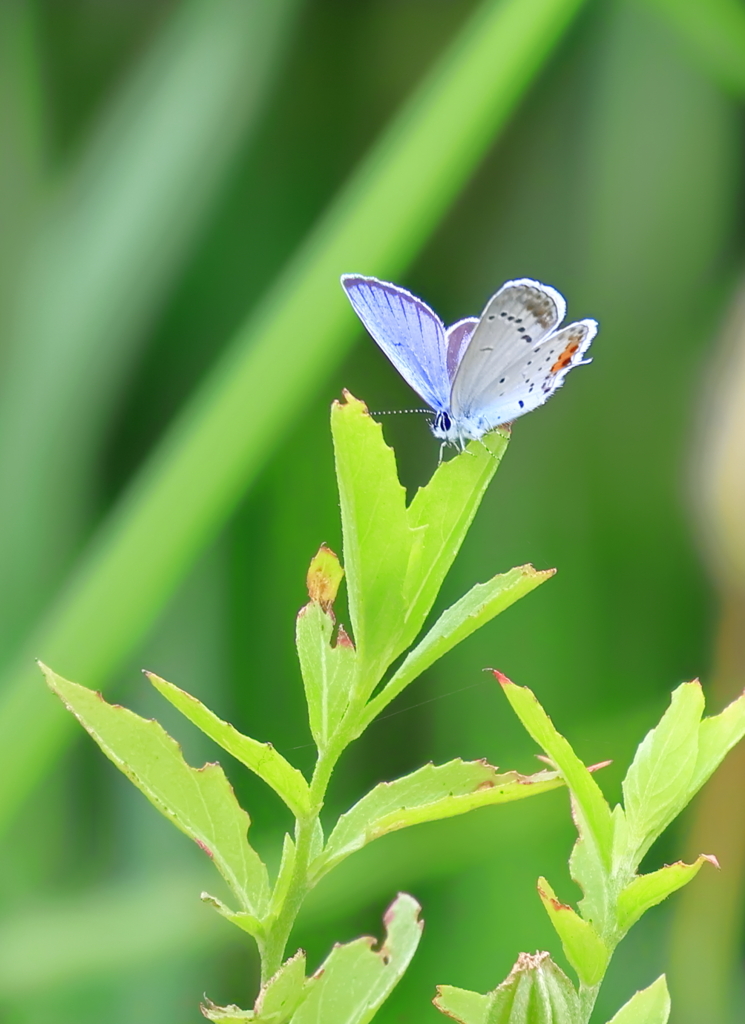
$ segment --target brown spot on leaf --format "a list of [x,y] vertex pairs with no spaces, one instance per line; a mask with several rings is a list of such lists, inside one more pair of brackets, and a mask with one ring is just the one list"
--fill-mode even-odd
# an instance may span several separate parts
[[339,647],[354,649],[354,644],[342,625],[339,625],[336,641],[336,646]]
[[309,596],[311,601],[319,604],[326,612],[330,612],[343,576],[343,571],[338,558],[334,552],[323,543],[312,560],[307,574],[306,581]]

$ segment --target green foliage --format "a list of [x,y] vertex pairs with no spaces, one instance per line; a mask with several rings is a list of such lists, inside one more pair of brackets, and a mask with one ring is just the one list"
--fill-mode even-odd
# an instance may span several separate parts
[[646,989],[637,992],[619,1011],[608,1024],[667,1024],[670,1012],[670,999],[665,978],[662,976]]
[[575,1024],[579,1019],[579,1002],[571,982],[545,952],[532,955],[523,953],[516,962],[509,976],[497,989],[485,996],[445,986],[439,986],[435,1004],[445,1014],[452,1017],[461,1024]]
[[[545,878],[538,879],[538,894],[580,984],[576,991],[545,953],[539,955],[540,970],[548,971],[557,992],[570,988],[573,997],[549,1001],[547,983],[542,1004],[514,998],[507,1009],[502,1009],[503,992],[531,991],[525,979],[537,967],[529,957],[527,973],[516,972],[521,960],[505,983],[487,996],[441,986],[436,1006],[463,1024],[588,1024],[611,956],[619,942],[644,913],[692,880],[706,860],[718,867],[715,857],[702,855],[692,864],[676,863],[642,876],[635,872],[645,852],[686,805],[745,731],[745,703],[741,696],[716,717],[702,720],[704,697],[698,681],[679,686],[659,724],[642,741],[622,783],[626,807],[619,805],[611,812],[595,779],[553,724],[530,690],[517,686],[500,673],[495,673],[510,703],[527,731],[561,772],[569,790],[578,837],[570,861],[571,875],[585,892],[577,911],[559,900]],[[664,977],[633,997],[609,1024],[667,1024],[670,1002]]]
[[[419,907],[411,897],[401,894],[386,915],[388,938],[378,953],[365,938],[334,949],[320,969],[306,981],[304,958],[299,955],[283,964],[285,947],[305,896],[324,874],[374,839],[414,824],[462,814],[472,809],[534,796],[563,785],[557,772],[543,771],[531,777],[502,773],[484,761],[428,765],[403,778],[376,786],[338,821],[325,842],[319,819],[329,780],[342,752],[363,731],[379,705],[367,703],[392,661],[416,640],[508,442],[505,430],[441,466],[407,506],[393,455],[363,404],[347,394],[344,404],[334,403],[332,417],[353,638],[336,624],[333,606],[344,573],[334,553],[322,545],[306,576],[310,601],[297,618],[297,645],[317,760],[311,783],[270,744],[245,736],[187,693],[150,672],[151,683],[182,715],[270,786],[285,802],[296,818],[294,836],[285,836],[279,872],[271,887],[265,866],[246,841],[249,817],[240,807],[219,765],[210,764],[196,770],[187,765],[178,746],[155,721],[147,721],[43,667],[48,683],[110,758],[160,810],[211,857],[240,903],[237,911],[207,893],[202,898],[230,922],[255,937],[261,954],[263,986],[252,1011],[209,1005],[203,1009],[209,1019],[304,1024],[319,1020],[332,1024],[363,1024],[372,1017],[407,967],[420,937]],[[477,587],[443,614],[397,677],[395,692],[480,626],[551,575],[525,566]],[[391,682],[379,695],[387,702]]]
[[266,868],[246,839],[250,818],[240,806],[221,768],[217,765],[206,765],[201,769],[190,768],[185,762],[178,744],[154,721],[145,720],[124,708],[107,704],[99,694],[64,679],[42,664],[42,669],[49,685],[117,767],[140,789],[156,808],[202,848],[212,860],[245,911],[260,920],[268,907],[269,887]]
[[[31,788],[51,767],[70,736],[64,722],[29,683],[29,664],[40,655],[48,664],[70,664],[93,685],[104,685],[127,658],[229,516],[316,389],[343,357],[357,328],[338,283],[339,275],[356,266],[383,276],[394,276],[416,256],[440,222],[581,8],[585,0],[483,0],[400,108],[287,262],[258,306],[248,311],[226,351],[150,455],[54,596],[41,617],[31,625],[16,659],[7,667],[0,713],[0,764],[11,782],[0,791],[0,820],[7,821]],[[252,39],[260,60],[240,58],[239,69],[260,69],[274,37],[274,18],[261,14],[282,9],[274,0],[256,13],[263,32]],[[34,430],[38,418],[28,402],[16,398],[35,390],[35,379],[6,374],[8,391]],[[216,117],[211,108],[194,151],[200,156],[208,151]],[[79,397],[77,382],[88,381],[87,372],[72,373],[72,409],[87,408],[92,396]],[[108,159],[109,173],[128,181],[129,167],[118,164],[114,145]],[[59,433],[59,448],[64,454],[77,450],[78,434]],[[47,448],[42,446],[42,472],[43,500],[55,508],[57,499],[47,495]],[[205,11],[235,11],[234,3],[201,4]],[[127,254],[139,271],[140,237]],[[114,271],[107,280],[119,296],[119,279]],[[50,362],[52,387],[58,379],[56,358]],[[210,81],[224,69],[208,63]],[[80,487],[82,502],[90,496],[87,480]],[[34,532],[32,550],[44,538]],[[204,93],[201,74],[193,85]],[[191,124],[193,110],[178,123]],[[22,470],[28,461],[25,454],[17,460]],[[14,459],[22,449],[11,442]],[[243,36],[235,30],[228,43]],[[46,526],[57,528],[56,516]]]

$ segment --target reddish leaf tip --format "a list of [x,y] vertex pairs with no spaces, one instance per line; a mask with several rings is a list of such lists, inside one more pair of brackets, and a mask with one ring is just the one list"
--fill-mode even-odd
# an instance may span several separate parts
[[489,671],[493,674],[496,679],[503,687],[509,685],[515,685],[508,677],[498,670],[493,668],[488,668],[484,671]]
[[613,764],[613,760],[609,759],[592,765],[586,769],[590,772],[594,772],[609,766]]
[[713,855],[702,854],[701,857],[708,862],[718,869],[721,869],[721,867],[717,857]]

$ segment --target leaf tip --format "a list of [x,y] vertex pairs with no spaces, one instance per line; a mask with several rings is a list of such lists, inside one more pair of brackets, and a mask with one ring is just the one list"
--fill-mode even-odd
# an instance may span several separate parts
[[493,668],[487,667],[484,671],[491,672],[502,687],[512,686],[516,686],[508,677],[498,670]]
[[325,612],[329,612],[337,595],[344,571],[336,554],[324,543],[320,547],[318,551],[311,561],[306,578],[306,584],[310,600],[321,605]]

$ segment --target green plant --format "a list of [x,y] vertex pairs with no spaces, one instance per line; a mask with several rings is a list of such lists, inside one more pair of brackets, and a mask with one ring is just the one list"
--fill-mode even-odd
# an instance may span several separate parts
[[[380,836],[408,826],[546,792],[564,784],[557,770],[545,770],[528,777],[512,772],[502,774],[484,761],[429,764],[405,777],[375,787],[335,823],[325,839],[320,819],[329,780],[344,750],[405,687],[451,648],[554,573],[522,566],[477,585],[441,615],[413,648],[507,445],[508,431],[500,430],[440,467],[407,507],[392,452],[362,403],[348,395],[331,410],[343,528],[344,568],[325,545],[312,560],[307,579],[310,600],[297,617],[297,646],[317,760],[310,783],[272,746],[243,735],[193,697],[150,672],[148,676],[156,689],[196,726],[274,789],[295,817],[295,834],[285,836],[280,866],[272,885],[266,867],[247,840],[250,818],[239,805],[221,768],[214,763],[195,770],[184,761],[179,745],[154,721],[148,721],[43,667],[49,684],[109,757],[165,816],[209,853],[239,909],[214,896],[203,896],[222,915],[255,938],[261,957],[262,987],[253,1011],[207,1004],[202,1010],[211,1020],[322,1021],[332,1024],[370,1019],[405,970],[419,940],[418,903],[401,894],[385,916],[388,936],[382,950],[374,953],[367,938],[334,948],[321,969],[306,979],[304,953],[285,960],[285,949],[302,902],[313,886],[342,861]],[[333,606],[344,573],[353,641],[335,620]],[[387,679],[390,667],[409,651]]]
[[[190,695],[152,673],[146,674],[157,690],[194,725],[273,788],[295,817],[294,835],[286,835],[275,880],[246,838],[250,821],[217,763],[194,769],[185,762],[178,744],[154,721],[148,721],[43,667],[49,684],[104,751],[164,815],[208,852],[239,908],[204,893],[203,900],[256,940],[261,957],[262,987],[252,1010],[206,1003],[201,1010],[210,1020],[343,1024],[370,1020],[403,974],[416,949],[422,928],[417,901],[401,893],[385,915],[387,938],[378,952],[365,937],[334,949],[319,970],[307,977],[304,952],[284,959],[292,928],[309,890],[346,858],[380,836],[409,826],[539,794],[566,785],[579,835],[570,860],[571,875],[584,892],[577,911],[559,900],[547,879],[539,879],[538,892],[580,984],[576,988],[548,953],[522,954],[505,982],[488,995],[440,985],[436,1006],[461,1024],[588,1024],[614,948],[643,914],[693,878],[710,855],[639,875],[639,865],[657,838],[687,804],[745,732],[745,694],[714,718],[703,719],[704,699],[699,682],[680,685],[662,719],[641,744],[623,782],[624,802],[612,811],[593,776],[554,726],[532,693],[495,672],[514,711],[550,765],[532,776],[502,773],[484,761],[429,764],[398,780],[377,785],[334,823],[326,837],[320,821],[328,784],[343,752],[405,687],[459,642],[554,573],[524,565],[476,586],[440,616],[415,644],[507,445],[508,431],[499,429],[440,467],[407,507],[393,454],[363,404],[348,394],[331,411],[343,530],[344,570],[333,552],[323,544],[307,571],[309,602],[298,614],[296,641],[317,760],[310,782],[270,744],[245,736]],[[609,1024],[666,1024],[671,1006],[664,976],[631,998]],[[335,621],[334,602],[345,574],[352,637]]]
[[[703,719],[704,698],[700,682],[685,683],[674,691],[669,709],[639,747],[623,783],[624,805],[610,809],[595,779],[555,727],[530,690],[517,686],[497,671],[497,676],[511,705],[525,728],[564,779],[571,795],[572,811],[579,835],[570,859],[571,876],[584,892],[577,911],[560,900],[544,877],[538,880],[538,894],[561,941],[565,957],[578,976],[578,989],[546,953],[520,956],[507,980],[487,995],[441,985],[435,1003],[446,1015],[463,1024],[588,1024],[602,981],[616,946],[645,912],[691,881],[707,860],[718,867],[715,857],[703,853],[692,865],[678,862],[645,874],[637,874],[640,863],[655,841],[694,796],[745,732],[745,694],[717,716]],[[667,1024],[671,1003],[664,976],[632,997],[608,1024]]]

